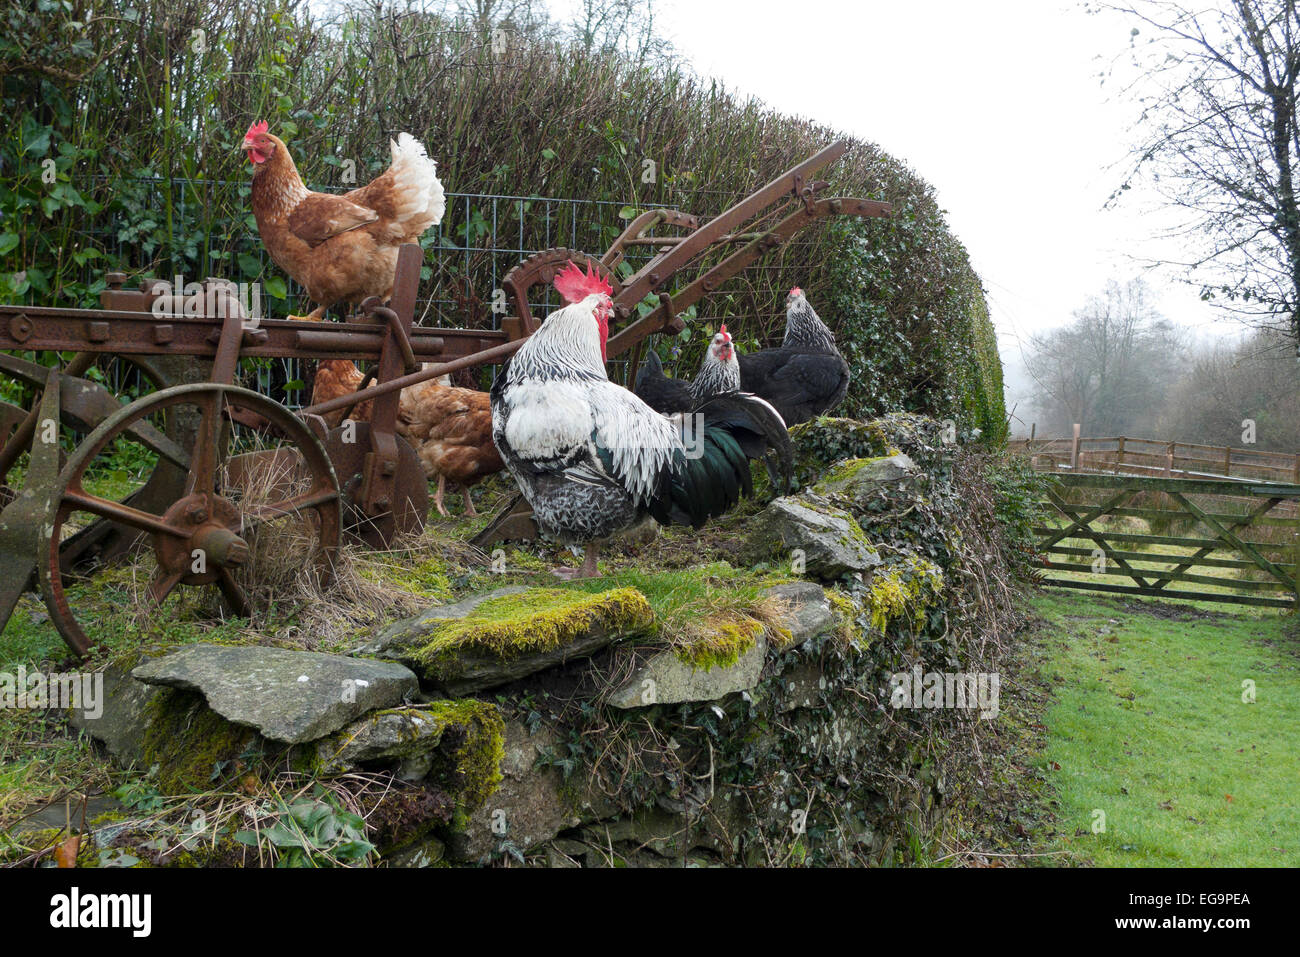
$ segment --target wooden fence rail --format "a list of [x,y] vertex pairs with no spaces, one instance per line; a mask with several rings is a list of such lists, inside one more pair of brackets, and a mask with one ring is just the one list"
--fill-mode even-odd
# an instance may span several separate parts
[[1232,447],[1224,447],[1122,436],[1109,437],[1080,437],[1077,441],[1071,438],[1023,440],[1011,440],[1007,446],[1033,457],[1036,468],[1053,472],[1068,468],[1080,471],[1186,478],[1223,477],[1264,480],[1300,484],[1300,454],[1272,452]]
[[[1300,582],[1300,518],[1281,517],[1280,512],[1294,513],[1300,498],[1300,484],[1157,478],[1122,475],[1067,473],[1055,475],[1042,505],[1050,519],[1034,529],[1044,569],[1043,585],[1119,593],[1297,609]],[[1185,587],[1211,585],[1221,590],[1189,589]],[[1172,533],[1177,526],[1187,528],[1185,535]]]

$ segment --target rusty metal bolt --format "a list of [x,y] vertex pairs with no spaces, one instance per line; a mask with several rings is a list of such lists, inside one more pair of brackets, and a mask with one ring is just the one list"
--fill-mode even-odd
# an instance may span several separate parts
[[244,564],[249,560],[250,554],[250,549],[247,543],[239,537],[228,544],[224,558],[224,564],[231,566],[239,566]]
[[190,522],[197,523],[201,523],[206,521],[208,517],[207,509],[203,506],[199,505],[189,507],[186,511],[186,517]]
[[192,545],[203,550],[212,563],[221,566],[237,566],[246,563],[251,555],[248,543],[228,529],[219,526],[209,525],[198,531],[191,540]]

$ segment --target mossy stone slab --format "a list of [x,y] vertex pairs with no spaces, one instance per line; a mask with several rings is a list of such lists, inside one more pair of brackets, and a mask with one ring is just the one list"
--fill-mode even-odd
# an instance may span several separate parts
[[778,557],[787,558],[797,553],[802,560],[804,571],[812,577],[831,582],[845,575],[868,571],[882,563],[882,559],[849,513],[810,493],[798,497],[788,496],[775,499],[753,519],[747,541],[742,550],[743,561],[756,562]]
[[501,589],[451,605],[433,608],[419,616],[387,627],[376,639],[358,648],[357,652],[399,661],[414,669],[425,680],[453,697],[497,687],[574,659],[586,657],[622,637],[644,633],[654,624],[654,613],[644,595],[632,588],[618,588],[595,594],[575,590],[513,587]]
[[[607,700],[611,706],[624,709],[688,702],[714,701],[731,694],[756,688],[760,680],[769,645],[769,635],[764,634],[732,664],[698,669],[670,649],[657,652],[641,663],[633,673]],[[797,582],[775,586],[765,591],[766,595],[780,598],[787,602],[789,610],[780,636],[771,636],[772,643],[787,649],[803,643],[817,635],[826,633],[836,626],[838,617],[821,586],[812,582]]]
[[400,664],[328,654],[258,646],[228,646],[196,643],[136,667],[131,674],[140,682],[194,691],[202,695],[211,709],[228,721],[256,729],[264,738],[291,744],[305,743],[330,734],[370,710],[394,706],[419,691],[416,676]]
[[917,466],[904,452],[893,455],[873,458],[856,458],[839,463],[827,471],[813,490],[821,496],[838,495],[844,496],[856,502],[864,502],[870,500],[882,485],[896,483],[914,477],[917,473]]

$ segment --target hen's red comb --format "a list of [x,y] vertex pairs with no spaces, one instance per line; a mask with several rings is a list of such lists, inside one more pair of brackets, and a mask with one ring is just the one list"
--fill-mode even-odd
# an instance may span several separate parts
[[249,139],[258,135],[269,132],[269,123],[266,121],[260,121],[252,124],[246,133],[245,139]]
[[719,329],[719,333],[726,337],[729,342],[730,340],[730,335],[727,331],[726,325],[722,324]]
[[570,261],[565,268],[556,277],[553,283],[555,289],[568,303],[580,302],[588,296],[594,294],[602,294],[612,296],[612,287],[608,281],[597,275],[589,262],[586,275],[574,262]]
[[790,295],[793,296],[802,295],[802,288],[795,286],[790,291]]

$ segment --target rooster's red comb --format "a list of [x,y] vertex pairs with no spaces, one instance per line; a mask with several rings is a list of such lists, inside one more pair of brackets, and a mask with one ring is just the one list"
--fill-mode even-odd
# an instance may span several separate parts
[[258,135],[269,132],[269,123],[266,121],[260,121],[252,124],[246,133],[245,139],[249,139]]
[[612,296],[612,287],[609,282],[598,275],[589,262],[586,275],[574,262],[570,261],[565,268],[556,277],[553,284],[557,292],[569,303],[578,303],[591,294],[601,294]]

